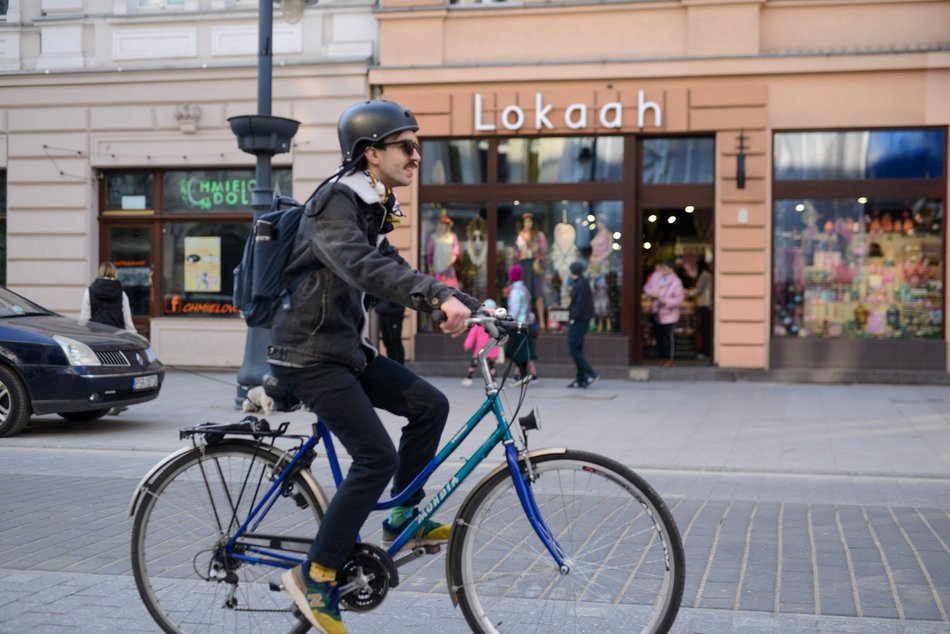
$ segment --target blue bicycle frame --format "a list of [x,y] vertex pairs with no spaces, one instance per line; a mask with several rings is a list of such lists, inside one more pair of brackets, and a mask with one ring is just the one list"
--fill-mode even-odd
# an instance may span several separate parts
[[[532,527],[561,570],[566,572],[571,568],[555,538],[546,525],[536,504],[533,494],[521,472],[518,453],[500,402],[500,391],[492,389],[483,403],[467,422],[403,491],[389,499],[380,500],[375,506],[376,510],[388,509],[402,504],[425,483],[434,471],[440,467],[489,413],[493,413],[497,422],[497,428],[405,528],[386,552],[393,558],[416,533],[423,522],[433,515],[457,488],[500,442],[504,446],[507,465],[521,504]],[[314,432],[296,452],[294,456],[228,543],[227,550],[230,557],[253,563],[289,568],[300,563],[302,559],[293,558],[264,547],[248,546],[245,552],[237,552],[235,546],[241,537],[254,530],[276,501],[286,479],[291,474],[302,457],[315,447],[318,442],[323,441],[336,487],[341,485],[343,477],[330,431],[324,423],[318,420]]]

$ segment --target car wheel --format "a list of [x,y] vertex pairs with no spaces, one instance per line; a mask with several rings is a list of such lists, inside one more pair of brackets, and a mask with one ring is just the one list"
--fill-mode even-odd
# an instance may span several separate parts
[[28,393],[21,379],[13,370],[5,366],[0,365],[0,437],[13,436],[22,431],[31,418],[32,410]]
[[104,416],[109,412],[111,408],[107,408],[103,409],[100,409],[76,412],[62,412],[57,414],[66,420],[75,421],[91,421],[96,420]]

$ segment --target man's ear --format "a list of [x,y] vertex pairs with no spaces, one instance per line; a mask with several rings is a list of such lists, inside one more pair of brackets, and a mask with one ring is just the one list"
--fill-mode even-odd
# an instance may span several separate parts
[[380,163],[379,149],[373,146],[369,146],[364,152],[364,156],[368,164],[377,165]]

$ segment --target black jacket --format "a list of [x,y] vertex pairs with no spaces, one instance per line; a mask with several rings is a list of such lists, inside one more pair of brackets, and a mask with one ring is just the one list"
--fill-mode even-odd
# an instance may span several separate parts
[[[299,367],[330,361],[361,369],[378,354],[369,337],[367,312],[374,298],[388,300],[425,312],[432,312],[453,294],[474,311],[480,305],[479,301],[412,269],[382,235],[393,228],[386,218],[396,200],[390,196],[389,207],[384,206],[364,175],[358,172],[341,179],[338,184],[324,187],[311,201],[301,222],[284,280],[289,282],[305,271],[311,271],[292,294],[290,310],[278,310],[272,326],[272,344],[268,348],[268,361],[273,364]],[[319,261],[324,267],[312,270]]]
[[120,281],[116,279],[98,278],[89,286],[90,312],[90,321],[104,324],[124,329],[123,304],[122,299],[123,289]]
[[582,276],[576,279],[571,289],[569,311],[569,318],[574,321],[589,320],[594,317],[593,296],[591,287],[588,279]]

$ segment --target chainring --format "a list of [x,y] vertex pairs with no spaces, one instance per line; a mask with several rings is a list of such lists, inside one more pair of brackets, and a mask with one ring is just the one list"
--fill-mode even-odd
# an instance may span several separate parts
[[392,560],[386,552],[377,546],[365,543],[359,543],[354,548],[350,555],[338,571],[337,580],[339,586],[344,586],[355,581],[359,582],[358,586],[353,590],[340,597],[341,608],[354,611],[369,611],[380,605],[385,598],[390,588],[395,587],[399,584],[398,572]]

